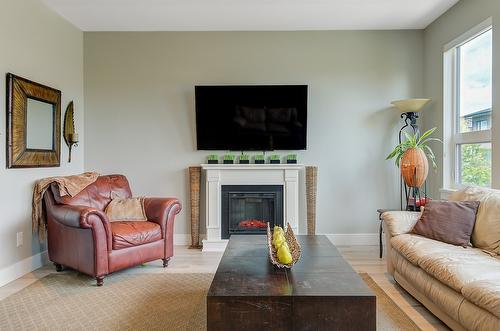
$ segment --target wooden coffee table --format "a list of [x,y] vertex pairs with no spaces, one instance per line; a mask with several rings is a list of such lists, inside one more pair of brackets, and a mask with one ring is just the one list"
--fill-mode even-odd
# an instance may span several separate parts
[[207,296],[207,330],[376,330],[376,296],[346,261],[342,257],[334,245],[324,236],[296,236],[302,248],[302,257],[292,269],[277,269],[269,261],[266,235],[232,235],[213,280]]

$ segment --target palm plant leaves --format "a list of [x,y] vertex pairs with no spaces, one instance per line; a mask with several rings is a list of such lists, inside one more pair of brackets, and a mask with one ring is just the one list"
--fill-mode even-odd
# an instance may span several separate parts
[[436,129],[436,127],[433,128],[427,131],[423,134],[422,134],[418,140],[421,141],[425,139],[431,135]]
[[407,150],[413,148],[418,148],[424,151],[424,152],[432,164],[433,168],[437,168],[437,165],[435,161],[435,155],[428,143],[433,141],[437,141],[441,142],[441,140],[437,138],[433,138],[429,137],[436,131],[436,126],[420,135],[416,134],[410,134],[407,132],[403,132],[406,139],[395,147],[393,151],[385,158],[388,160],[395,158],[395,164],[399,168],[401,159]]

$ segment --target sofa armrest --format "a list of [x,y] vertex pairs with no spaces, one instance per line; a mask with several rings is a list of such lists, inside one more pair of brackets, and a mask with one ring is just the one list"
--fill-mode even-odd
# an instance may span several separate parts
[[54,220],[59,223],[69,227],[88,229],[92,229],[94,234],[94,240],[105,240],[108,251],[112,251],[112,233],[110,223],[106,215],[102,211],[85,206],[61,205],[53,205],[50,211]]
[[394,276],[395,271],[393,257],[391,239],[392,237],[407,233],[411,231],[416,223],[419,219],[421,215],[421,212],[397,211],[389,211],[384,213],[380,216],[384,223],[386,240],[386,257],[387,269],[389,274]]
[[421,212],[399,211],[389,211],[381,214],[381,219],[383,220],[386,231],[390,237],[392,237],[403,234],[408,233],[412,230],[414,226],[421,216]]

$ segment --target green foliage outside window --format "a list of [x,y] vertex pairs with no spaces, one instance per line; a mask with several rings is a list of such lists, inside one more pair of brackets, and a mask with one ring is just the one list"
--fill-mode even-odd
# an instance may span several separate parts
[[464,184],[469,184],[481,186],[491,186],[491,146],[489,149],[486,144],[465,144],[461,146],[461,182]]

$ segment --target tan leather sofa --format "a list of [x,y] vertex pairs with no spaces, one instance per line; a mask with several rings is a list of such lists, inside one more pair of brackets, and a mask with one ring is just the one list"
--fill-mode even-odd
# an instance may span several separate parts
[[[474,247],[465,248],[448,244],[412,234],[411,231],[420,216],[419,212],[394,211],[382,214],[387,240],[387,265],[388,271],[400,285],[445,323],[454,330],[500,330],[500,257],[497,253]],[[455,194],[455,200],[477,200],[481,201],[471,243],[496,240],[500,244],[500,224],[490,223],[500,221],[500,191],[472,188],[468,188],[469,192]],[[487,200],[484,204],[483,199]]]

